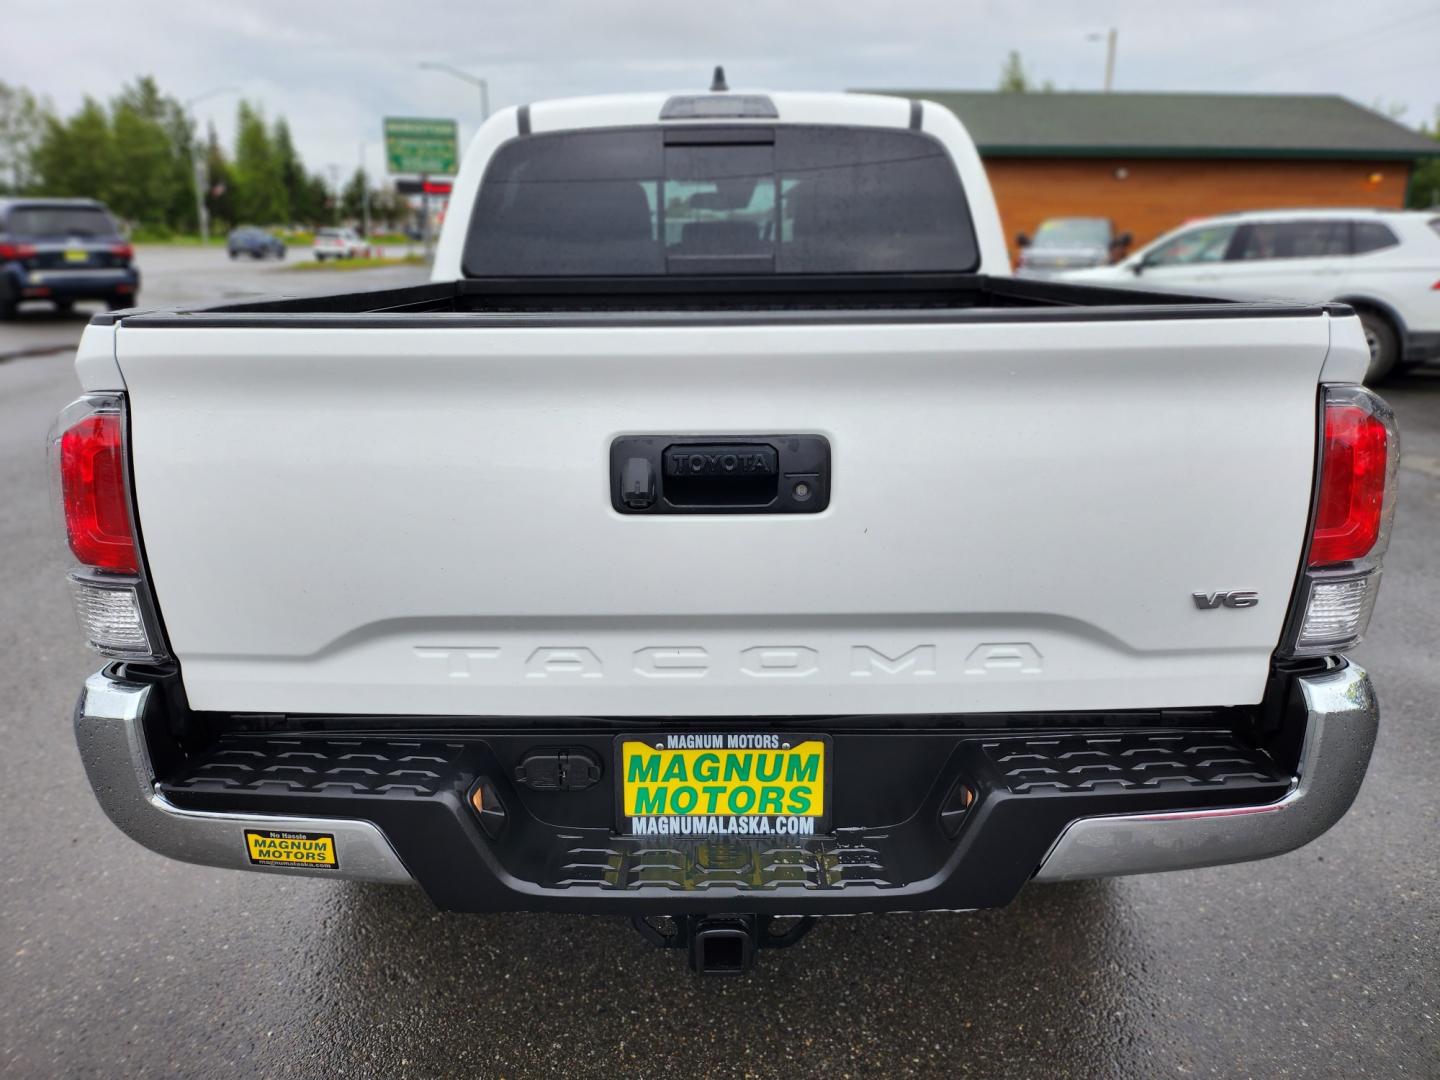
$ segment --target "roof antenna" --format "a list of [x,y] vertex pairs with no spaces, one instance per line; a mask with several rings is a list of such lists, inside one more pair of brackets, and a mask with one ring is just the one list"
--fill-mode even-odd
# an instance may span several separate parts
[[714,72],[710,89],[711,92],[727,92],[729,89],[726,80],[723,66],[718,65],[714,68]]

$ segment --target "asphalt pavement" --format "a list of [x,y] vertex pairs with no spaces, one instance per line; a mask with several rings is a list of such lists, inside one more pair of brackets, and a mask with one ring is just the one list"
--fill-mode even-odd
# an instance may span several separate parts
[[[1440,694],[1440,371],[1408,376],[1385,390],[1400,415],[1404,444],[1399,517],[1371,635],[1356,657],[1374,672],[1384,711],[1380,743],[1356,805],[1333,831],[1303,850],[1265,862],[1165,875],[1028,888],[1009,909],[969,914],[893,915],[827,920],[795,948],[766,954],[752,978],[702,981],[689,975],[680,952],[650,949],[621,919],[556,916],[439,914],[413,889],[251,875],[176,864],[138,848],[105,820],[87,787],[73,743],[69,714],[82,680],[100,661],[80,646],[63,580],[67,564],[51,514],[43,441],[50,419],[77,391],[65,352],[0,360],[0,760],[0,1072],[18,1077],[151,1075],[384,1076],[705,1075],[1067,1077],[1440,1077],[1440,724],[1434,704]],[[193,289],[273,291],[274,270],[179,250],[147,261],[146,303],[163,303],[166,274],[181,300]],[[422,276],[409,270],[291,275],[318,289],[383,287]],[[0,356],[32,329],[0,324]],[[84,320],[46,326],[74,335]]]
[[[247,297],[316,294],[350,289],[394,287],[426,280],[427,272],[423,267],[403,266],[349,271],[295,269],[315,261],[307,248],[291,248],[284,260],[270,258],[257,260],[244,256],[231,261],[223,249],[181,245],[136,245],[136,262],[141,274],[141,289],[137,302],[141,307],[234,302]],[[92,314],[105,309],[99,302],[79,303],[70,314],[57,313],[47,302],[26,302],[14,321],[0,322],[0,361],[74,346]],[[392,258],[423,251],[419,244],[382,247],[383,254]]]

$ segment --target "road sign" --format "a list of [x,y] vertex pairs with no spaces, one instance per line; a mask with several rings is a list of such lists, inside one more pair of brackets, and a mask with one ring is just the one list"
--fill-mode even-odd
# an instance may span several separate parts
[[384,135],[388,172],[393,173],[454,175],[458,163],[458,132],[454,120],[386,117],[384,121]]

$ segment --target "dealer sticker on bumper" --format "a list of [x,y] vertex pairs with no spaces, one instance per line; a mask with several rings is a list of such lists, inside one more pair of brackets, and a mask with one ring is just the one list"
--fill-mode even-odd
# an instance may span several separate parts
[[249,857],[252,864],[263,865],[305,866],[332,869],[338,869],[334,837],[330,834],[299,832],[244,830]]
[[829,741],[826,736],[798,736],[763,733],[685,733],[640,737],[628,736],[618,739],[620,831],[633,835],[712,835],[807,836],[823,832],[828,821]]

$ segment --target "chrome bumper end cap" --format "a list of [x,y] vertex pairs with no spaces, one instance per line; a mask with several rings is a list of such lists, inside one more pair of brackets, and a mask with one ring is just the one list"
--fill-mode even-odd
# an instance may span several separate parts
[[1378,728],[1378,708],[1371,681],[1363,669],[1348,661],[1344,668],[1298,679],[1308,714],[1298,778],[1281,800],[1259,805],[1089,818],[1074,821],[1062,834],[1038,870],[1034,880],[1059,881],[1194,868],[1254,860],[1293,851],[1322,835],[1346,813],[1358,792],[1372,752]]
[[[374,823],[359,820],[190,811],[175,806],[156,792],[154,774],[142,730],[153,688],[110,675],[108,669],[88,677],[76,708],[73,727],[88,779],[104,812],[120,830],[144,847],[172,859],[214,867],[387,883],[410,883],[414,881],[383,833]],[[263,866],[250,863],[245,829],[324,833],[334,836],[337,868]]]

